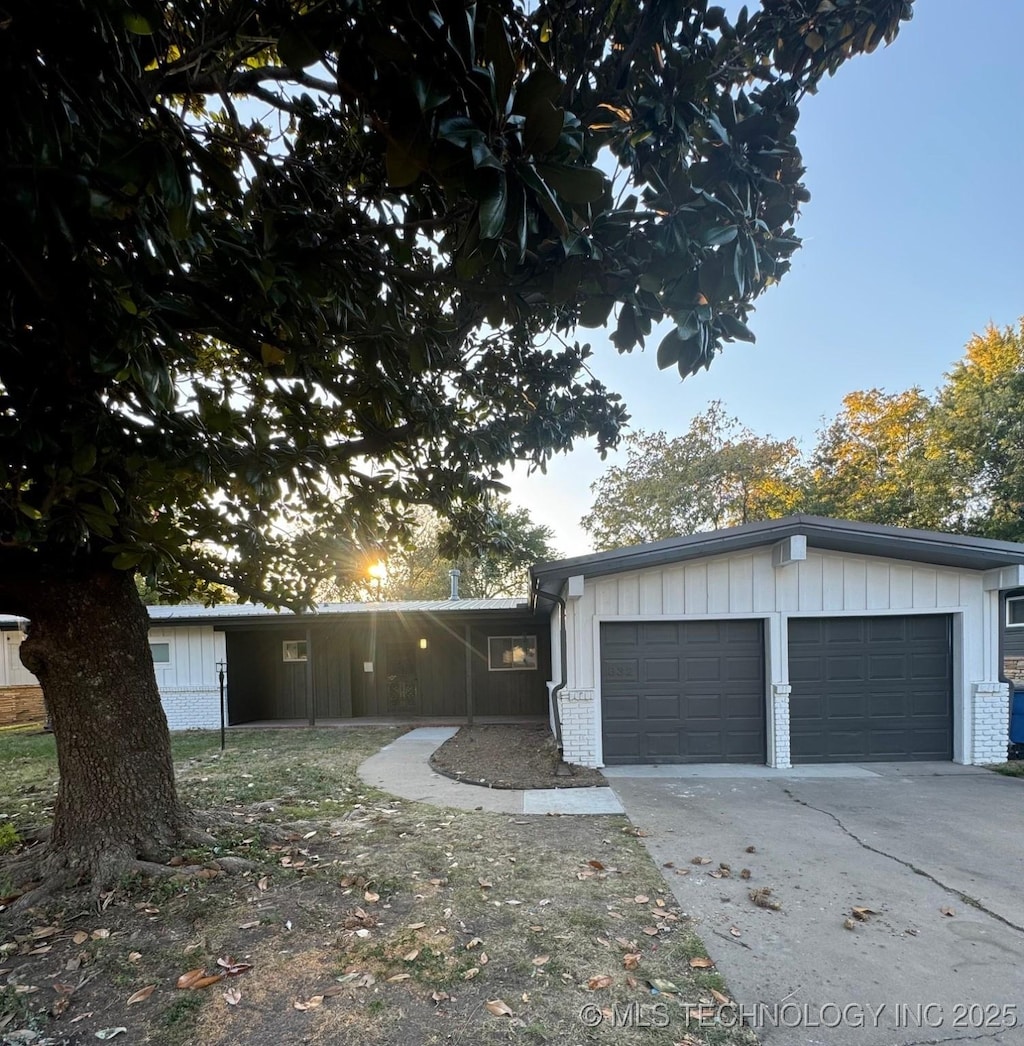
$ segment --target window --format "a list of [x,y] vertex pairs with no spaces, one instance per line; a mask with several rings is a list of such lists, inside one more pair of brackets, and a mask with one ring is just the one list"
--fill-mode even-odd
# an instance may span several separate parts
[[166,666],[170,664],[171,659],[169,642],[151,642],[149,645],[154,664],[158,666]]
[[284,662],[306,662],[308,658],[306,641],[284,641],[282,645]]
[[1006,623],[1008,627],[1019,627],[1024,626],[1024,596],[1019,596],[1006,599]]
[[490,671],[536,670],[537,666],[537,643],[536,636],[497,636],[488,638],[488,662]]

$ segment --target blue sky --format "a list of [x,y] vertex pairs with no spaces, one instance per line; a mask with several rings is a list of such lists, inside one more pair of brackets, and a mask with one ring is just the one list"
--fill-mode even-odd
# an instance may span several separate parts
[[[917,0],[914,16],[892,46],[849,62],[804,105],[797,131],[812,197],[797,228],[804,241],[789,275],[761,298],[752,320],[757,345],[729,345],[708,371],[682,382],[655,366],[653,337],[646,352],[619,358],[602,331],[583,331],[597,351],[596,373],[630,405],[633,427],[678,434],[715,398],[752,430],[782,438],[796,435],[808,449],[823,418],[835,415],[846,392],[874,387],[895,391],[918,385],[931,392],[974,334],[990,323],[1010,326],[1024,313],[1024,204],[1017,188],[1024,182],[1024,84],[1018,52],[1024,33],[1024,3],[1015,0]],[[580,445],[571,455],[557,459],[546,475],[526,477],[522,466],[509,475],[513,500],[556,531],[556,545],[564,556],[588,552],[590,539],[577,523],[592,503],[589,486],[607,466],[591,448]]]

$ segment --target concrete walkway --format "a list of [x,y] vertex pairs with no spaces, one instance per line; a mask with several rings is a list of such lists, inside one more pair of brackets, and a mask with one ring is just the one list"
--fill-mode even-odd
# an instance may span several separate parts
[[396,796],[441,807],[515,814],[541,815],[554,814],[620,814],[624,809],[615,793],[609,787],[521,790],[488,788],[455,781],[434,771],[429,764],[429,757],[442,744],[457,732],[457,728],[443,727],[417,728],[401,736],[361,764],[357,771],[364,782]]

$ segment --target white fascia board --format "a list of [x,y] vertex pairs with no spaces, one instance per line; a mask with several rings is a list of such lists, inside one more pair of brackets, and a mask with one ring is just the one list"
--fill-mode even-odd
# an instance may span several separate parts
[[983,578],[983,587],[985,591],[1012,589],[1024,586],[1024,564],[1016,564],[990,570],[985,572]]

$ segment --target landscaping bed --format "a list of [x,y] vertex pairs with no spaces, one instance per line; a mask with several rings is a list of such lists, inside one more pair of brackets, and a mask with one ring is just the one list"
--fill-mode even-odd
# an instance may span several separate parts
[[449,777],[471,784],[504,789],[540,789],[603,786],[608,783],[597,770],[561,763],[556,743],[547,724],[531,724],[466,726],[434,752],[430,761],[433,768]]
[[[444,810],[393,798],[362,785],[354,770],[360,762],[397,735],[393,729],[232,731],[223,756],[213,735],[188,733],[174,739],[180,788],[191,805],[237,821],[217,852],[181,854],[182,860],[203,865],[202,873],[173,879],[124,881],[94,904],[85,890],[55,900],[43,909],[0,913],[0,1042],[82,1045],[113,1037],[114,1042],[168,1046],[274,1046],[312,1042],[375,1044],[619,1043],[660,1046],[754,1042],[748,1030],[688,1019],[686,1006],[712,1006],[728,992],[641,843],[640,832],[624,817],[527,817]],[[52,736],[0,736],[0,822],[22,827],[39,822],[52,803],[56,773]],[[216,861],[224,853],[247,857],[255,867],[243,875],[224,875]]]

